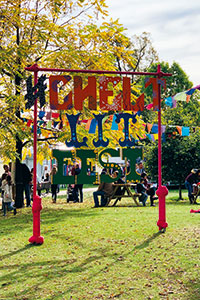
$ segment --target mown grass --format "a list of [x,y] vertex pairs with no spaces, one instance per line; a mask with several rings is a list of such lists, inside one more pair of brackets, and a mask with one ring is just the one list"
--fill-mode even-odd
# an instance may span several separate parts
[[168,227],[164,235],[159,232],[156,224],[158,219],[158,207],[134,207],[131,200],[121,201],[117,207],[93,209],[92,192],[84,192],[84,204],[66,203],[66,196],[59,196],[57,204],[52,204],[49,197],[43,199],[43,209],[41,213],[41,233],[45,240],[43,245],[39,246],[30,245],[27,240],[32,234],[32,213],[30,208],[21,209],[16,216],[10,215],[6,217],[0,216],[0,299],[34,300],[39,299],[45,300],[66,299],[121,299],[125,300],[134,299],[181,299],[194,300],[199,299],[200,291],[200,256],[199,252],[200,214],[191,214],[189,209],[200,207],[189,205],[188,200],[180,201],[174,201],[178,198],[177,191],[172,191],[167,198],[166,210]]

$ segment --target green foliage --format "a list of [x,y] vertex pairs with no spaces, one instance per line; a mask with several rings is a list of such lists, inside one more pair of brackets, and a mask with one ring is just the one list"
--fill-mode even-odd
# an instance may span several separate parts
[[[190,137],[172,136],[167,138],[165,143],[162,143],[162,168],[163,182],[171,181],[172,182],[176,182],[179,184],[184,184],[185,178],[190,173],[191,169],[195,168],[199,168],[200,164],[200,160],[199,153],[200,149],[199,142],[200,134],[199,130],[194,133],[189,136]],[[145,166],[150,174],[156,179],[158,172],[158,147],[157,143],[152,143],[145,147],[145,152],[146,162]]]
[[[111,20],[106,22],[103,20],[108,14],[106,5],[104,0],[83,0],[53,1],[49,0],[41,1],[36,0],[32,1],[12,1],[0,0],[0,92],[2,101],[9,103],[10,95],[12,98],[12,106],[16,107],[12,112],[13,118],[19,119],[17,123],[13,123],[13,128],[8,136],[5,129],[2,134],[9,140],[12,145],[10,148],[11,156],[15,155],[15,147],[16,129],[19,137],[23,142],[23,146],[29,147],[33,141],[31,130],[20,121],[21,117],[21,112],[24,110],[25,78],[31,74],[24,71],[24,67],[32,65],[36,63],[43,67],[51,67],[75,69],[118,70],[120,60],[120,67],[124,69],[134,68],[135,62],[133,55],[133,48],[129,38],[125,35],[123,26],[116,20]],[[64,128],[62,132],[52,131],[50,137],[46,136],[40,139],[41,143],[44,147],[63,141],[70,137],[70,131]],[[88,109],[84,109],[84,118],[91,118],[91,113]],[[104,134],[109,135],[114,146],[116,143],[116,137],[112,137],[110,130]],[[79,127],[80,138],[88,134],[84,129]],[[141,125],[139,121],[135,128],[140,136],[141,129]],[[7,157],[7,153],[2,146],[1,155]],[[100,23],[99,18],[100,16],[102,21]],[[83,80],[87,77],[83,75]],[[132,89],[136,90],[135,85]],[[121,85],[118,90],[121,91]]]
[[[48,0],[42,1],[12,1],[0,0],[0,93],[1,101],[8,104],[7,111],[18,122],[13,122],[8,133],[8,128],[1,127],[2,132],[1,141],[3,140],[2,136],[9,140],[10,150],[10,156],[15,156],[15,146],[16,130],[19,138],[23,140],[23,145],[30,146],[33,140],[31,130],[20,121],[21,113],[24,109],[25,79],[31,74],[24,71],[24,67],[38,63],[44,67],[70,68],[77,69],[98,69],[117,70],[116,61],[116,57],[120,58],[124,65],[134,66],[133,51],[130,47],[130,40],[125,36],[123,26],[117,21],[102,22],[96,25],[98,18],[107,16],[106,4],[104,0],[66,1],[52,1]],[[44,146],[66,139],[69,135],[69,130],[64,133],[54,131],[55,135],[43,138]],[[7,157],[7,149],[2,146],[0,150],[2,156]],[[3,110],[1,112],[1,119],[7,119]],[[92,114],[87,109],[85,112],[87,117]],[[87,133],[80,129],[81,136]]]
[[[162,72],[166,73],[170,73],[173,75],[166,78],[166,90],[161,89],[161,99],[164,99],[168,97],[173,96],[178,93],[185,91],[189,89],[193,86],[188,77],[186,73],[184,72],[179,64],[175,62],[170,66],[168,62],[159,62]],[[192,106],[192,100],[189,104],[179,101],[177,103],[177,108],[173,109],[173,110],[165,105],[162,101],[162,107],[163,111],[162,116],[162,120],[163,124],[171,124],[182,125],[181,121],[176,123],[179,119],[177,114],[181,115],[180,121],[183,117],[186,118],[182,114],[183,109],[187,108],[187,112],[193,110],[188,108]],[[157,122],[157,113],[151,110],[149,111],[145,110],[142,114],[144,121],[150,123]],[[143,91],[145,92],[145,98],[146,104],[153,103],[152,96],[152,87],[150,86],[145,89],[144,86],[144,80],[143,77],[141,83],[143,87]],[[150,72],[156,72],[158,63],[153,63],[148,70]],[[195,98],[193,95],[191,99]],[[192,107],[194,108],[195,103]],[[185,116],[185,111],[184,114]]]

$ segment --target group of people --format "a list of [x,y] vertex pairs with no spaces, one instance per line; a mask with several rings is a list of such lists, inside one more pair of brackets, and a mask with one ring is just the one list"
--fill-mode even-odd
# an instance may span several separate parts
[[56,164],[53,164],[51,171],[50,172],[47,165],[44,166],[44,169],[42,175],[42,180],[40,183],[37,179],[38,183],[38,194],[40,197],[41,193],[41,192],[42,187],[43,183],[46,191],[46,193],[50,193],[49,192],[51,188],[52,199],[52,202],[55,203],[56,203],[57,199],[57,193],[59,192],[59,188],[58,184],[54,184],[52,180],[54,175],[57,173],[57,169]]
[[[7,212],[13,210],[14,214],[14,216],[17,212],[14,199],[15,199],[15,190],[14,179],[11,172],[11,165],[4,164],[3,166],[4,172],[0,178],[1,197],[2,201],[2,205],[3,215],[6,216]],[[21,179],[22,183],[23,195],[23,201],[22,206],[25,206],[24,199],[26,199],[26,205],[27,207],[31,207],[32,194],[33,182],[33,167],[30,171],[27,165],[23,163],[23,164],[20,165],[21,169],[22,178]],[[56,203],[58,189],[58,185],[56,184],[51,184],[51,179],[54,174],[56,174],[57,170],[56,164],[55,166],[54,164],[51,170],[52,171],[48,171],[48,167],[46,166],[45,165],[44,170],[42,176],[42,181],[45,182],[49,182],[51,187],[52,199],[53,203]],[[39,190],[38,191],[39,196],[41,192],[40,190]],[[37,178],[37,183],[39,182]],[[46,191],[49,192],[49,189]]]
[[13,198],[13,188],[11,176],[11,173],[8,165],[4,165],[3,167],[4,171],[1,178],[1,191],[2,205],[3,215],[6,216],[7,211],[12,211],[12,209],[15,216],[17,212],[15,205],[14,207]]
[[[140,182],[136,184],[136,192],[140,194],[139,199],[139,201],[144,205],[142,206],[146,206],[146,202],[148,198],[149,195],[150,197],[150,206],[155,206],[154,201],[155,200],[159,198],[155,196],[156,186],[156,185],[149,182],[147,174],[144,171],[143,163],[141,161],[140,168],[141,171],[142,169]],[[94,208],[105,206],[107,203],[107,198],[109,198],[113,193],[113,183],[102,182],[99,186],[97,190],[93,193],[94,207]],[[122,186],[123,187],[119,186],[116,191],[115,194],[119,196],[124,194],[125,190],[126,189]],[[122,178],[118,178],[115,182],[114,180],[114,184],[121,184],[125,183],[124,179]],[[111,175],[113,178],[117,178],[119,173],[116,169]],[[99,196],[101,196],[101,202],[99,203],[98,195]],[[102,174],[106,174],[105,168],[102,172]]]

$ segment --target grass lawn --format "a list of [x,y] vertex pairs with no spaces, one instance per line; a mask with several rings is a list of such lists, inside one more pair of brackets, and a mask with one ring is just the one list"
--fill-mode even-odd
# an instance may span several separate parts
[[[59,299],[121,299],[125,300],[156,299],[177,299],[194,300],[200,299],[200,252],[199,248],[200,242],[200,214],[190,214],[190,208],[200,208],[198,205],[190,206],[188,200],[176,201],[178,191],[170,192],[167,198],[166,210],[168,227],[164,234],[158,233],[158,228],[156,224],[158,219],[158,207],[135,207],[130,199],[121,201],[117,207],[93,209],[92,191],[84,193],[84,204],[66,203],[66,197],[60,195],[56,204],[52,204],[51,199],[47,197],[43,199],[43,209],[41,213],[41,233],[45,240],[43,245],[39,246],[29,245],[28,240],[32,233],[32,213],[31,208],[20,209],[15,217],[11,213],[6,217],[0,216],[0,299],[12,300]],[[182,195],[187,198],[185,191]]]

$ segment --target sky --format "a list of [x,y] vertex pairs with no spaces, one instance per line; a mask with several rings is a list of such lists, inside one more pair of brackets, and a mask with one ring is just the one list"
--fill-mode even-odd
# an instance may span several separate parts
[[130,37],[134,35],[141,35],[143,31],[151,33],[152,43],[159,56],[160,61],[168,62],[171,65],[174,61],[180,64],[181,68],[185,71],[189,78],[193,82],[193,86],[200,84],[200,0],[167,0],[163,1],[157,0],[105,0],[108,6],[109,16],[115,19],[119,19],[119,22],[127,29],[126,34]]

